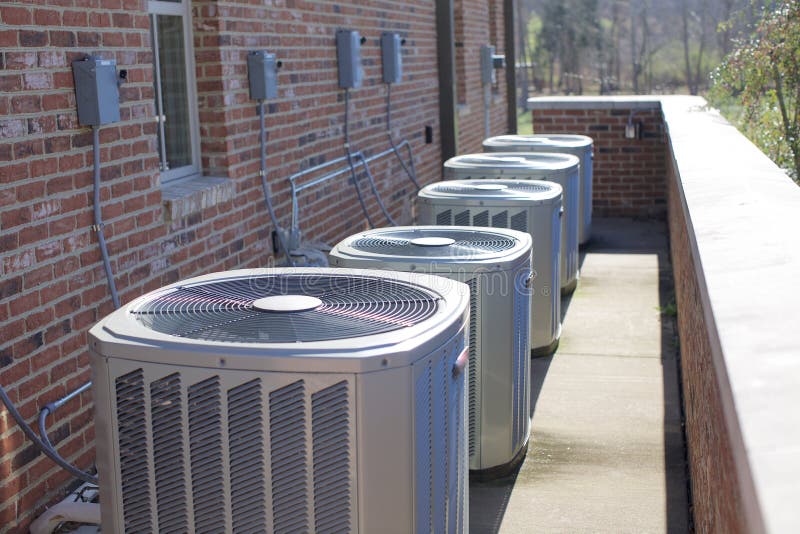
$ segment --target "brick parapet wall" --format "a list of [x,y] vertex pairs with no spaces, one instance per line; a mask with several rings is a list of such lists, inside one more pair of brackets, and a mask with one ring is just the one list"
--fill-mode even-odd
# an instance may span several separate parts
[[689,463],[694,523],[696,532],[715,532],[736,533],[748,531],[738,483],[730,439],[732,433],[725,420],[724,409],[717,378],[719,372],[713,364],[710,330],[714,326],[707,323],[703,306],[701,283],[697,278],[696,262],[689,239],[690,225],[681,200],[679,180],[673,165],[669,165],[667,181],[668,203],[668,219],[673,276],[676,281],[676,297],[678,327],[680,336],[680,360],[687,441],[687,455]]
[[[112,309],[92,221],[92,166],[91,131],[78,125],[70,61],[88,53],[116,59],[119,68],[128,69],[128,82],[121,87],[121,122],[101,127],[102,207],[114,275],[123,302],[178,279],[214,271],[271,265],[271,226],[263,202],[259,178],[259,127],[256,104],[249,99],[245,56],[251,49],[273,50],[285,64],[279,73],[279,97],[267,105],[269,179],[279,217],[288,226],[290,210],[288,175],[343,155],[343,96],[336,83],[335,29],[354,28],[369,40],[363,46],[365,86],[352,91],[350,132],[353,146],[369,155],[386,149],[385,116],[386,87],[381,83],[380,32],[397,30],[407,40],[403,53],[404,80],[392,88],[394,137],[412,142],[418,175],[423,184],[441,179],[434,2],[428,0],[357,3],[287,0],[277,2],[194,0],[193,25],[203,173],[229,180],[232,192],[227,200],[170,221],[164,206],[158,164],[147,0],[39,0],[4,4],[0,13],[0,303],[0,380],[29,422],[34,420],[41,407],[75,389],[90,378],[85,334],[96,321]],[[3,409],[0,425],[0,533],[23,532],[45,505],[61,497],[71,478],[35,451]],[[301,196],[301,226],[308,238],[333,243],[366,226],[347,176]],[[51,420],[50,433],[62,454],[84,469],[92,466],[94,433],[90,392],[64,406]],[[379,189],[393,216],[402,222],[412,221],[414,188],[391,156],[371,166]],[[371,215],[378,224],[386,223],[362,180]],[[470,10],[488,12],[486,0],[464,1]],[[425,144],[425,126],[433,127],[433,143]],[[480,108],[473,114],[476,128],[483,128]],[[495,106],[505,109],[503,88]]]
[[[534,133],[559,133],[587,135],[594,140],[593,212],[596,216],[649,217],[664,218],[666,214],[665,153],[666,144],[660,108],[657,104],[649,108],[600,107],[593,109],[558,108],[536,109],[532,111]],[[630,119],[640,125],[640,138],[627,140],[624,128]]]

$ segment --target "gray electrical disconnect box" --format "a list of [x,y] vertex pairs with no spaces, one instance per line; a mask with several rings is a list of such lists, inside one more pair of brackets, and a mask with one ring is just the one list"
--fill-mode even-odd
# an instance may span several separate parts
[[481,79],[484,85],[496,82],[496,77],[495,70],[505,68],[505,55],[496,55],[494,46],[488,45],[482,45],[480,51],[480,57]]
[[402,78],[402,60],[401,51],[402,41],[398,33],[384,32],[381,36],[381,47],[383,70],[383,83],[399,83]]
[[361,63],[361,38],[358,32],[353,30],[338,29],[336,34],[338,69],[338,77],[339,87],[344,88],[357,88],[361,86],[363,75],[363,71]]
[[120,121],[118,78],[115,60],[89,56],[81,60],[77,60],[72,63],[79,123],[85,126],[96,126]]
[[277,97],[277,71],[279,63],[276,59],[275,54],[262,50],[249,52],[247,60],[248,64],[249,87],[251,99],[258,100],[272,99]]
[[480,57],[481,81],[483,85],[495,83],[496,79],[493,65],[494,47],[489,45],[482,45],[480,49]]

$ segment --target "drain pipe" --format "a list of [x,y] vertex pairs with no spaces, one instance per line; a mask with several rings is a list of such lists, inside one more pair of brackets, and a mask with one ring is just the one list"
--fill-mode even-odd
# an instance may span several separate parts
[[281,247],[285,255],[290,266],[295,267],[295,263],[291,256],[289,247],[287,245],[285,237],[279,225],[278,219],[271,200],[270,188],[267,179],[266,150],[266,146],[265,107],[263,99],[259,99],[259,103],[258,107],[259,111],[260,135],[260,156],[261,160],[260,175],[264,198],[267,209]]

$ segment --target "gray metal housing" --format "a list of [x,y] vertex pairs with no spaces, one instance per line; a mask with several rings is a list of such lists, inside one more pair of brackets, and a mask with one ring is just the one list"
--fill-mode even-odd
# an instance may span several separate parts
[[96,414],[97,449],[103,532],[236,532],[331,531],[378,532],[388,524],[402,531],[466,532],[468,528],[467,497],[466,374],[462,370],[467,358],[468,287],[456,282],[422,274],[393,273],[391,278],[437,296],[439,311],[426,320],[379,335],[303,343],[264,343],[211,342],[166,335],[145,327],[132,316],[146,303],[187,286],[202,288],[207,282],[229,282],[273,274],[298,273],[311,278],[324,275],[386,279],[386,272],[310,269],[240,270],[194,278],[145,295],[111,314],[93,327],[89,334]]
[[338,66],[338,82],[340,88],[356,88],[361,87],[363,76],[363,68],[361,62],[361,38],[358,31],[353,30],[339,29],[336,33],[337,54]]
[[419,224],[490,226],[515,229],[531,234],[533,247],[532,260],[533,273],[532,288],[531,349],[536,353],[549,353],[557,343],[561,333],[560,296],[560,272],[559,267],[562,196],[562,189],[557,183],[527,180],[455,180],[430,184],[419,191],[417,202]]
[[578,248],[579,186],[579,159],[575,156],[564,154],[543,154],[516,152],[506,153],[482,153],[457,156],[446,161],[443,172],[445,180],[474,179],[496,179],[541,180],[558,183],[563,188],[563,199],[564,215],[561,221],[561,245],[560,264],[562,293],[569,293],[577,287],[579,254]]
[[89,56],[84,59],[73,61],[72,65],[75,84],[78,118],[81,125],[88,126],[97,126],[120,121],[118,78],[116,67],[116,60]]
[[278,67],[275,54],[262,50],[250,52],[247,57],[250,98],[254,100],[262,100],[273,99],[277,97],[277,71]]
[[[382,269],[405,272],[413,271],[434,274],[466,283],[470,286],[469,397],[469,465],[471,470],[501,469],[509,465],[527,445],[530,429],[529,409],[530,383],[529,369],[530,293],[528,282],[531,275],[531,238],[529,234],[509,229],[430,226],[417,226],[374,229],[350,236],[335,246],[330,254],[330,265],[351,268]],[[442,239],[438,245],[424,242]]]
[[391,32],[382,32],[380,40],[381,46],[382,68],[383,83],[400,83],[402,79],[402,56],[401,49],[402,41],[399,34]]
[[580,159],[580,193],[579,244],[583,245],[588,242],[591,236],[591,231],[593,200],[593,161],[594,155],[592,138],[583,135],[567,134],[533,134],[531,135],[504,135],[488,138],[483,141],[483,148],[485,152],[524,152],[547,153],[563,153],[575,155]]

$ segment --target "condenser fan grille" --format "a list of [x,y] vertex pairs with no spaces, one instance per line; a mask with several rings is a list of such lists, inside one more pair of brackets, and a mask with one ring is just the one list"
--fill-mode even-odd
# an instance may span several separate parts
[[[251,343],[283,343],[331,340],[378,334],[413,326],[436,314],[440,297],[419,287],[399,281],[366,276],[360,277],[349,276],[284,274],[258,276],[181,286],[147,300],[131,311],[141,324],[157,332],[190,339],[224,342]],[[279,296],[300,296],[318,299],[319,304],[311,309],[306,306],[296,311],[277,308],[272,312],[253,305],[256,300]]]
[[459,233],[443,229],[435,234],[437,238],[453,241],[449,244],[440,246],[428,246],[416,244],[420,235],[414,235],[394,236],[386,235],[378,237],[374,236],[366,236],[354,239],[349,245],[353,249],[378,255],[429,258],[478,258],[482,255],[493,254],[513,249],[517,244],[516,240],[497,234],[470,232]]

